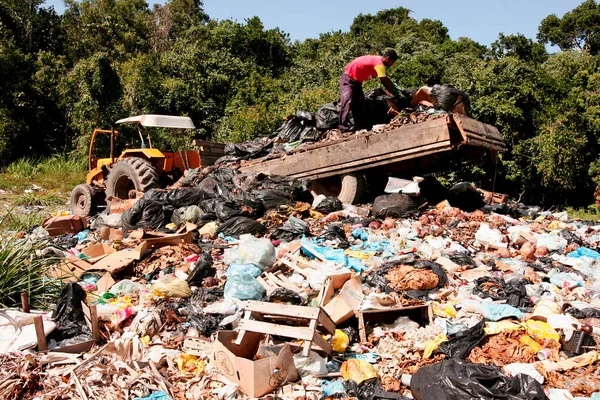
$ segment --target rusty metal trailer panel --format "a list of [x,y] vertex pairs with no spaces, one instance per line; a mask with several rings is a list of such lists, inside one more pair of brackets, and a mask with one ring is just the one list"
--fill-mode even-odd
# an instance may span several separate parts
[[343,139],[309,146],[282,154],[273,155],[244,163],[239,170],[244,173],[266,173],[313,180],[362,171],[418,159],[426,159],[430,156],[439,156],[459,152],[469,158],[481,156],[485,151],[496,152],[506,152],[506,146],[498,129],[460,114],[450,114],[424,122],[390,129],[380,133],[370,131]]

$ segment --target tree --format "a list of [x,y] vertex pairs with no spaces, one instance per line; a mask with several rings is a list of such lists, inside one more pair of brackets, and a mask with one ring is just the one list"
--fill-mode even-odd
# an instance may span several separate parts
[[509,57],[515,57],[538,64],[545,62],[548,58],[548,55],[543,45],[535,42],[521,34],[511,35],[505,35],[501,32],[498,39],[491,46],[491,55],[496,58]]
[[600,5],[593,0],[586,0],[580,5],[560,18],[553,14],[545,18],[541,23],[537,37],[540,43],[545,44],[549,43],[553,45],[559,46],[561,50],[575,49],[580,51],[584,50],[593,55],[599,54],[600,50]]

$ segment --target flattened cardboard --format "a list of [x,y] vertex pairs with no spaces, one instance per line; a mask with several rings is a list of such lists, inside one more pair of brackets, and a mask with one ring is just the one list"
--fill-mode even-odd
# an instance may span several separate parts
[[146,251],[146,243],[144,241],[134,249],[125,249],[108,255],[93,265],[93,269],[98,270],[104,270],[114,275],[117,275],[131,265],[134,260],[140,260]]
[[[341,274],[328,277],[323,287],[323,296],[320,296],[320,305],[327,313],[336,325],[337,325],[349,319],[355,315],[355,310],[358,310],[364,298],[362,290],[362,285],[359,277],[352,274]],[[332,297],[334,289],[339,288],[342,283],[341,289],[335,297]],[[328,280],[331,284],[326,284]]]
[[86,218],[75,215],[69,215],[67,216],[62,216],[54,217],[47,219],[42,223],[42,227],[46,229],[48,233],[51,237],[70,233],[75,234],[87,228],[87,222]]
[[107,198],[107,201],[110,202],[109,214],[121,214],[125,211],[129,209],[138,201],[139,197],[135,199],[127,199],[125,200],[111,196],[111,197]]
[[111,274],[111,273],[107,272],[97,281],[96,286],[100,292],[105,292],[109,291],[112,286],[116,283]]
[[85,272],[92,268],[92,264],[84,260],[69,254],[65,259],[54,267],[50,273],[54,278],[61,279],[65,283],[78,281],[78,278]]
[[234,331],[219,331],[214,343],[212,361],[217,369],[228,379],[239,385],[244,393],[250,397],[256,398],[272,392],[285,383],[297,381],[298,376],[290,346],[285,343],[277,357],[271,357],[253,361],[254,356],[257,352],[263,335],[258,333],[246,332],[240,345],[234,343],[238,333]]

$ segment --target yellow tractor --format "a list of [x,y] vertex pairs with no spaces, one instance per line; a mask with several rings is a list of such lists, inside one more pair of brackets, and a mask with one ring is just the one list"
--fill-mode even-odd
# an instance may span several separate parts
[[[224,145],[205,141],[194,141],[194,145],[200,150],[184,150],[164,152],[152,147],[152,143],[149,134],[144,141],[144,127],[154,127],[187,130],[196,129],[190,117],[185,117],[162,115],[141,115],[118,120],[117,124],[127,123],[136,125],[141,141],[141,147],[136,149],[125,149],[117,159],[114,154],[115,144],[119,132],[113,129],[107,130],[95,129],[91,139],[88,156],[88,171],[85,184],[78,185],[71,191],[70,204],[73,214],[84,216],[94,215],[112,197],[122,199],[135,198],[136,192],[145,192],[150,189],[160,186],[161,177],[168,176],[171,181],[175,181],[182,176],[185,170],[212,165],[223,153]],[[94,144],[99,133],[109,135],[110,141],[110,156],[106,158],[99,158],[94,156]]]

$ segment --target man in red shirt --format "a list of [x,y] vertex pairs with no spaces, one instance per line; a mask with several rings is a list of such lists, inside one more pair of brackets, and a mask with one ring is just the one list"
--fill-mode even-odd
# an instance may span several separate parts
[[[397,95],[397,90],[391,81],[387,76],[386,69],[392,66],[398,58],[397,53],[391,49],[385,52],[382,56],[377,56],[369,55],[356,58],[346,66],[340,80],[340,123],[339,128],[342,132],[367,128],[366,122],[363,113],[363,104],[365,100],[364,93],[362,87],[362,82],[378,76],[381,82],[388,92]],[[350,127],[350,110],[354,119],[354,127]]]

